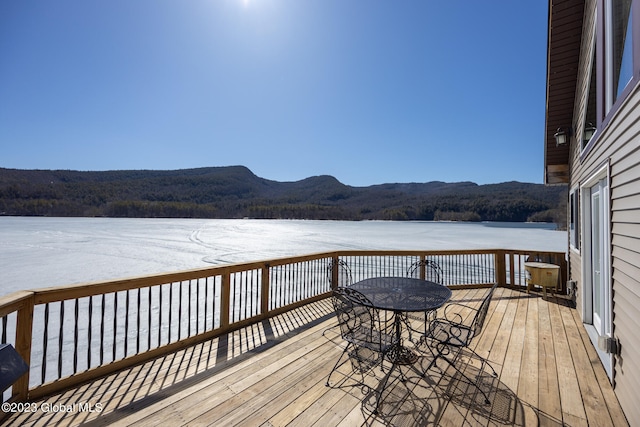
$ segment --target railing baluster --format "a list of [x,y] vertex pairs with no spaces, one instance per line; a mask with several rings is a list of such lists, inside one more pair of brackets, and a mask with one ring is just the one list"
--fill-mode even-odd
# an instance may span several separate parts
[[141,288],[138,288],[137,297],[137,315],[136,322],[137,320],[136,347],[136,351],[135,355],[140,353],[140,337],[141,315]]
[[79,324],[79,299],[76,297],[74,307],[74,342],[73,365],[73,371],[74,375],[77,371],[78,355],[78,346]]
[[92,340],[93,320],[92,322],[93,314],[93,296],[89,296],[88,317],[89,315],[88,322],[88,335],[87,340],[88,338],[87,351],[87,369],[91,369],[91,357],[92,349],[91,344]]
[[242,276],[243,272],[239,272],[237,273],[233,273],[232,276],[233,277],[231,290],[232,302],[230,306],[231,314],[231,318],[232,322],[240,321],[241,316],[241,312],[240,312],[242,305],[241,301],[242,293],[241,289],[242,283]]
[[283,306],[289,304],[292,300],[291,290],[292,288],[291,284],[293,283],[294,279],[294,272],[291,265],[288,265],[287,272],[287,278],[286,285],[283,290]]
[[241,290],[240,299],[240,314],[237,320],[242,320],[248,317],[249,311],[249,305],[247,297],[248,297],[249,289],[250,278],[251,276],[249,271],[245,271],[241,273],[241,282],[240,286]]
[[161,285],[158,289],[158,306],[159,304],[158,313],[158,346],[159,348],[162,344],[161,333],[162,335],[162,326],[163,298],[163,291],[164,285]]
[[178,342],[182,337],[183,314],[184,309],[183,306],[183,282],[181,281],[180,280],[178,290],[179,288],[179,303],[178,308],[179,306],[178,315]]
[[236,321],[235,317],[236,309],[235,310],[236,304],[236,274],[230,274],[229,279],[229,318],[231,323]]
[[256,301],[257,291],[256,287],[258,283],[257,276],[256,278],[257,271],[252,269],[249,289],[250,287],[250,292],[248,296],[250,303],[249,317],[255,316],[257,314],[256,305]]
[[254,306],[253,315],[257,315],[261,313],[260,306],[261,301],[260,297],[261,279],[261,275],[262,271],[257,269],[254,273],[255,277],[255,283],[253,288]]
[[[243,278],[247,272],[245,271],[233,273],[234,282],[233,291],[234,302],[231,307],[233,311],[232,316],[232,321],[235,322],[242,320],[243,315],[242,311],[244,307],[242,299],[243,299],[243,286],[244,282]],[[241,333],[240,331],[237,333]]]
[[58,360],[58,378],[62,378],[62,370],[63,340],[64,332],[63,328],[64,324],[64,301],[60,301],[60,310],[59,337]]
[[124,353],[123,357],[127,357],[128,353],[129,330],[129,317],[130,313],[129,309],[130,301],[130,290],[127,290],[125,296],[125,314],[124,337]]
[[148,306],[147,304],[148,310],[148,335],[147,339],[148,341],[147,350],[150,350],[152,347],[151,343],[152,325],[152,288],[150,285],[148,288]]
[[241,320],[247,317],[248,313],[248,306],[247,299],[249,276],[249,272],[245,271],[240,274],[240,284],[239,288],[241,289],[239,297],[239,305],[240,303],[238,320]]
[[168,338],[168,343],[172,343],[171,336],[172,325],[173,303],[173,284],[172,282],[169,286],[169,317]]
[[[44,309],[43,342],[43,346],[41,368],[41,383],[44,383],[46,380],[46,370],[47,366],[46,362],[48,343],[49,305],[49,303],[47,302]],[[6,315],[3,319],[4,328],[2,341],[6,343]]]
[[102,294],[101,305],[101,311],[100,334],[100,366],[104,365],[104,348],[105,328],[104,329],[105,322],[105,308],[106,304],[105,302],[106,298],[106,294]]
[[[207,325],[209,298],[209,280],[208,278],[204,278],[204,293],[205,291],[204,300],[204,330],[207,330]],[[211,328],[213,329],[213,322],[212,320],[212,324]],[[212,318],[213,319],[213,315]]]
[[189,280],[187,291],[188,291],[188,313],[187,317],[188,317],[187,323],[188,323],[187,337],[191,337],[192,325],[192,317],[191,319],[192,311],[192,303],[191,305],[192,297],[192,282],[193,281]]
[[213,318],[212,316],[213,327],[222,327],[222,319],[223,309],[222,305],[224,292],[225,274],[224,274],[220,276],[218,281],[214,276],[213,280],[212,287],[213,296],[212,294],[212,304]]
[[117,312],[118,304],[118,292],[114,292],[114,307],[113,330],[113,342],[112,357],[112,361],[116,360],[117,338],[117,318],[118,310]]
[[257,271],[252,269],[250,280],[248,286],[250,290],[248,296],[249,303],[250,307],[249,312],[249,318],[257,314],[256,308],[256,301],[255,299],[257,295],[256,285],[258,284],[256,275]]
[[196,334],[197,336],[200,332],[200,280],[199,277],[196,281]]
[[7,341],[7,332],[8,316],[6,315],[2,317],[2,343],[6,343]]

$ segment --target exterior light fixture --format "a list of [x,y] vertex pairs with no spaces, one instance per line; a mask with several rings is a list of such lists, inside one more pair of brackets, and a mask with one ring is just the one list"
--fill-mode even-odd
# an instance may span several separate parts
[[558,128],[556,133],[554,135],[556,142],[556,146],[562,146],[566,144],[567,144],[569,138],[572,134],[572,132],[571,128]]
[[587,142],[592,138],[596,131],[596,127],[591,123],[589,122],[585,127],[583,133],[583,139],[586,143]]

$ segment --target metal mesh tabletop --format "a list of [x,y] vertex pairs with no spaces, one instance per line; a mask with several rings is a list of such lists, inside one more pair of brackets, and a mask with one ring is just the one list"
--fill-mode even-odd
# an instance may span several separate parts
[[440,284],[433,282],[414,278],[398,277],[376,277],[363,280],[355,283],[350,286],[365,295],[372,303],[374,307],[381,309],[399,312],[409,312],[428,311],[436,309],[440,307],[449,300],[452,294],[450,289]]

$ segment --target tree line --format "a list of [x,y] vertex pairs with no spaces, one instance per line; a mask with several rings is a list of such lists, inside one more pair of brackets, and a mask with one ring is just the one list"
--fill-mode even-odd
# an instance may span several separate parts
[[486,185],[478,185],[470,182],[454,183],[435,182],[404,184],[388,184],[365,187],[348,186],[329,176],[312,177],[296,182],[277,182],[255,176],[249,169],[238,166],[170,171],[121,171],[97,172],[20,170],[0,168],[0,214],[7,215],[202,218],[270,218],[356,220],[442,220],[465,221],[534,221],[555,222],[561,227],[566,225],[566,188],[515,182]]

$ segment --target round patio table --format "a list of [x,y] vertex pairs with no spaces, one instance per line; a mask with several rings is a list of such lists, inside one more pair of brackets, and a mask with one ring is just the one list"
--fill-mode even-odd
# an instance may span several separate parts
[[418,356],[410,349],[403,346],[401,341],[402,331],[402,324],[406,317],[406,312],[426,312],[438,309],[446,303],[451,297],[452,293],[450,289],[438,283],[420,279],[404,277],[373,277],[354,283],[350,287],[359,291],[371,301],[373,307],[394,312],[394,327],[397,343],[396,348],[388,353],[394,364],[411,364],[415,362]]

